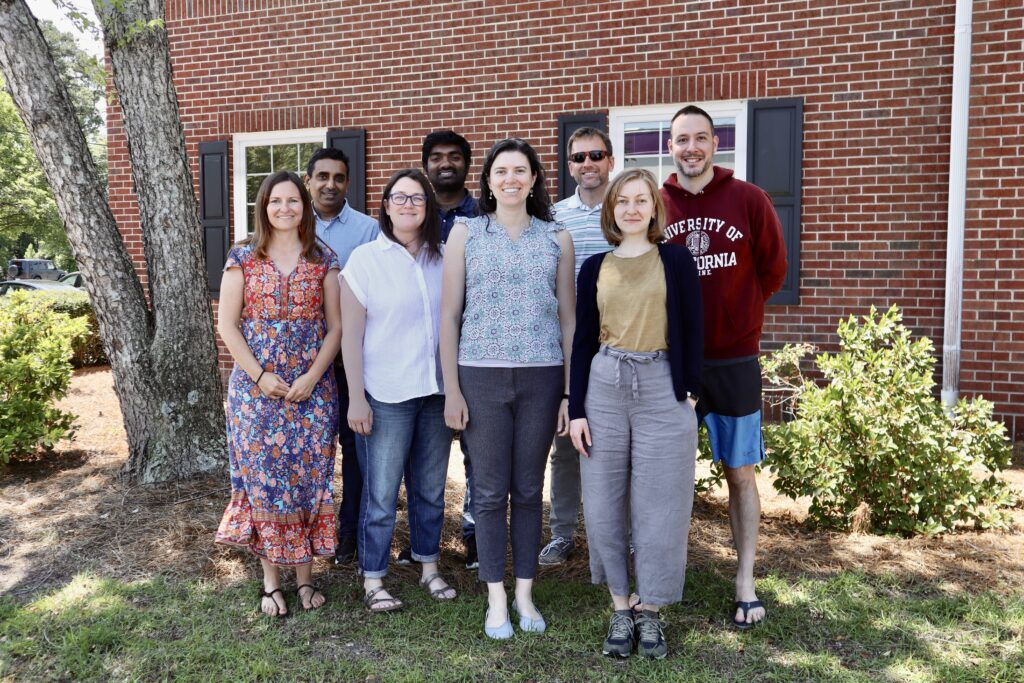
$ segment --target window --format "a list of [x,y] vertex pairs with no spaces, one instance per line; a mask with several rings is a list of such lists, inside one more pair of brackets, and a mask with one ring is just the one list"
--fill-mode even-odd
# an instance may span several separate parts
[[[676,105],[662,105],[611,109],[609,113],[611,138],[615,151],[616,173],[626,168],[642,167],[650,170],[661,184],[676,169],[667,148],[671,118],[684,104]],[[718,151],[714,158],[714,164],[735,170],[736,177],[746,179],[746,102],[737,100],[706,103],[696,103],[712,115],[719,140]]]
[[233,156],[234,240],[242,239],[253,230],[254,203],[258,189],[266,176],[276,171],[285,170],[296,172],[300,177],[304,176],[306,164],[310,156],[325,144],[326,129],[305,129],[289,131],[238,134],[233,137]]

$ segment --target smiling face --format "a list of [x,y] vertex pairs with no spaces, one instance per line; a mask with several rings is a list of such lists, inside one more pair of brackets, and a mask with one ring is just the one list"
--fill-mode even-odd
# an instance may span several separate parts
[[489,189],[495,197],[498,205],[510,208],[520,207],[525,204],[537,177],[531,170],[529,159],[521,151],[509,150],[500,153],[495,157],[487,179]]
[[314,166],[312,175],[305,178],[306,185],[310,193],[314,207],[319,215],[323,218],[331,218],[340,212],[345,202],[349,181],[346,164],[340,160],[328,159],[319,159]]
[[435,190],[439,192],[447,192],[458,191],[464,187],[468,169],[467,161],[459,146],[451,144],[438,144],[432,148],[427,158],[426,173]]
[[303,200],[299,188],[289,181],[285,181],[276,184],[271,189],[268,197],[266,209],[268,221],[274,231],[283,231],[298,230],[301,224],[304,210]]
[[613,158],[609,155],[599,161],[594,161],[587,155],[582,163],[576,163],[571,159],[574,154],[595,151],[608,151],[601,137],[594,136],[592,137],[583,137],[573,140],[568,166],[570,174],[581,189],[601,191],[607,187],[610,172],[614,164]]
[[615,198],[614,213],[615,223],[624,238],[640,235],[646,236],[648,232],[654,212],[654,201],[647,183],[638,179],[629,181],[623,185]]
[[[386,208],[396,240],[404,244],[417,237],[421,231],[426,215],[426,200],[424,188],[417,181],[407,177],[402,177],[391,188],[389,197],[386,203]],[[393,199],[396,195],[405,196],[405,203],[400,205]],[[414,203],[414,199],[420,202],[419,207]]]
[[709,180],[713,172],[713,157],[718,147],[718,137],[714,135],[712,127],[707,119],[697,114],[688,114],[677,117],[671,126],[671,136],[668,142],[668,149],[681,176],[695,180]]

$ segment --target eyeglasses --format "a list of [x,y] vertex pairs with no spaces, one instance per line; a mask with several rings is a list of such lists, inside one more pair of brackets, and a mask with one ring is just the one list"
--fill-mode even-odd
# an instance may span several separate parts
[[590,161],[598,162],[610,156],[610,153],[604,150],[592,150],[588,152],[577,152],[570,155],[570,158],[573,162],[578,164],[583,163],[589,155]]
[[388,196],[388,200],[397,206],[404,206],[407,202],[411,201],[413,206],[418,207],[424,206],[426,202],[426,196],[423,194],[417,194],[393,193]]

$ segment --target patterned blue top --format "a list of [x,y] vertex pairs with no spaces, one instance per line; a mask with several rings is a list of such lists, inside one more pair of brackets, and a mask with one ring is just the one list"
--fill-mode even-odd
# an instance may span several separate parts
[[464,220],[468,228],[465,250],[466,274],[466,293],[459,351],[459,363],[465,365],[513,366],[520,365],[560,365],[563,361],[556,289],[556,275],[561,252],[556,233],[564,229],[561,225],[531,217],[529,225],[514,242],[503,227],[486,215]]

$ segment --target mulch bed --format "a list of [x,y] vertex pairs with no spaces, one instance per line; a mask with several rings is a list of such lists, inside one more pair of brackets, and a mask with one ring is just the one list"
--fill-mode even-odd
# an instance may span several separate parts
[[[213,536],[230,493],[226,475],[163,486],[129,486],[118,477],[127,455],[120,412],[108,368],[93,368],[76,371],[70,394],[60,405],[80,416],[76,440],[59,444],[55,452],[27,461],[12,462],[0,476],[0,593],[26,599],[41,591],[61,585],[83,570],[123,580],[142,580],[156,576],[178,579],[203,578],[232,584],[258,575],[257,563],[249,556],[213,543]],[[760,474],[763,514],[758,570],[819,577],[854,569],[870,574],[895,573],[907,584],[920,583],[950,591],[1015,590],[1024,586],[1024,508],[1014,510],[1015,528],[1011,533],[962,531],[937,537],[909,539],[809,531],[803,524],[807,504],[776,495],[767,473]],[[716,566],[725,576],[735,570],[725,495],[720,492],[698,498],[694,512],[689,554],[691,566]],[[441,563],[458,590],[480,591],[474,573],[460,569],[462,552],[459,525],[462,497],[461,484],[450,481]],[[543,578],[590,579],[585,552],[577,552],[568,563],[542,571]],[[1024,498],[1024,463],[1019,449],[1013,468],[1005,474]],[[357,580],[353,569],[335,571],[323,560],[316,571],[332,572],[337,581]],[[396,552],[407,541],[407,531],[401,513],[396,536]],[[413,576],[417,569],[396,567],[395,574]],[[585,548],[585,538],[579,536],[576,545]]]

